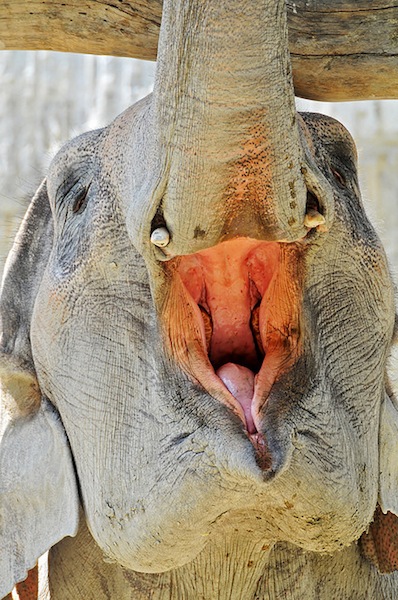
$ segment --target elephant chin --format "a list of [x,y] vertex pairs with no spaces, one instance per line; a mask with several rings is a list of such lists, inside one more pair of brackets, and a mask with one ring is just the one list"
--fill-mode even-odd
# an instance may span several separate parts
[[223,242],[214,247],[189,255],[177,257],[164,265],[169,283],[167,297],[163,306],[162,319],[166,340],[173,358],[189,377],[198,382],[214,397],[227,406],[240,418],[248,436],[255,447],[259,464],[264,469],[270,468],[270,459],[262,430],[262,414],[272,387],[276,380],[290,369],[300,356],[300,310],[302,290],[301,258],[305,245],[301,243],[291,244],[259,241],[248,238],[239,238]]

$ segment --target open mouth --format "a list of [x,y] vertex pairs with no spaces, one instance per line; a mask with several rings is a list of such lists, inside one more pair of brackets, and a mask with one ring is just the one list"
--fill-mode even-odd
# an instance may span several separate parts
[[301,295],[299,245],[260,241],[247,238],[236,238],[192,255],[178,257],[165,264],[170,277],[170,287],[163,311],[166,334],[172,355],[188,375],[198,382],[214,397],[229,407],[241,420],[249,437],[254,442],[261,427],[261,413],[275,380],[296,361],[299,350],[299,307]]

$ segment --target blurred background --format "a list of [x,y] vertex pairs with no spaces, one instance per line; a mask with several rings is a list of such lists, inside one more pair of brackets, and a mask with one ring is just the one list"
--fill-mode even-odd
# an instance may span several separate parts
[[[53,155],[64,142],[81,132],[103,126],[134,102],[152,90],[155,64],[131,59],[45,52],[23,52],[1,51],[0,56],[0,273],[18,224],[30,198],[39,184]],[[398,267],[398,101],[375,101],[352,103],[321,103],[298,100],[298,109],[321,112],[336,117],[350,130],[358,146],[362,192],[368,212],[384,243],[394,274]]]
[[133,59],[39,51],[0,51],[0,278],[5,259],[20,221],[32,196],[46,173],[47,167],[57,150],[69,139],[85,131],[105,126],[129,106],[150,92],[153,86],[155,63]]

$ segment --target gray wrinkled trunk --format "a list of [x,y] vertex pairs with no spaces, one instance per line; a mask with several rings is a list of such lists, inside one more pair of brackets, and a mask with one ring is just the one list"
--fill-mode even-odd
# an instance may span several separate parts
[[180,254],[191,252],[231,237],[242,235],[256,238],[293,240],[305,233],[302,223],[305,210],[306,188],[301,171],[303,160],[299,139],[290,69],[284,1],[263,0],[253,3],[237,0],[214,2],[207,0],[165,2],[159,48],[159,61],[154,93],[155,133],[160,154],[161,175],[157,192],[165,220],[172,233],[171,253]]

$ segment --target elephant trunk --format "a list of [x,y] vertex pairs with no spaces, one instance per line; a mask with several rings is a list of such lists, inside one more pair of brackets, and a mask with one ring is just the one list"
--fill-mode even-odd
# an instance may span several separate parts
[[304,221],[307,191],[303,173],[304,158],[299,136],[292,82],[284,0],[166,0],[164,5],[153,103],[156,145],[161,172],[158,188],[158,211],[155,226],[162,220],[172,235],[167,252],[172,255],[192,253],[230,238],[244,236],[259,239],[292,241],[305,235]]

